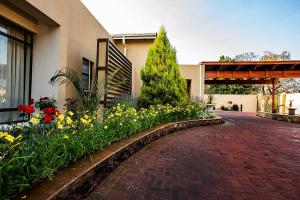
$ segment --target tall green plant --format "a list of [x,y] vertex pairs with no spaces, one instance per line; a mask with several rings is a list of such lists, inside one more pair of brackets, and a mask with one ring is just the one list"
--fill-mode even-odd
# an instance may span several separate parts
[[141,89],[141,93],[138,99],[140,106],[147,107],[151,105],[162,104],[168,104],[177,105],[183,102],[187,102],[188,98],[187,93],[187,88],[186,81],[181,77],[178,64],[177,65],[176,53],[175,49],[171,45],[167,36],[166,29],[162,26],[154,43],[149,50],[146,61],[145,66],[141,71],[141,78],[143,82],[143,85]]

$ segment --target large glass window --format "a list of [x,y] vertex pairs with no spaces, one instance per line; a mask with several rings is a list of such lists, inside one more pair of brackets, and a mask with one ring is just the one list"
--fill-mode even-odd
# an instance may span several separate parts
[[30,85],[32,50],[32,34],[9,22],[1,18],[0,19],[0,123],[4,123],[25,120],[20,117],[17,111],[17,107],[19,104],[28,103],[30,96]]

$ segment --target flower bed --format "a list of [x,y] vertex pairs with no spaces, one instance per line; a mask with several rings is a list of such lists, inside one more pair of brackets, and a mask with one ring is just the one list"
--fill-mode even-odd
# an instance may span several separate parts
[[90,114],[84,113],[80,114],[69,112],[62,114],[56,113],[55,118],[51,123],[37,123],[43,120],[43,116],[35,115],[30,119],[30,125],[26,127],[16,127],[7,132],[0,132],[0,157],[0,189],[1,199],[9,198],[26,189],[41,179],[46,178],[52,179],[56,171],[83,157],[87,156],[98,149],[102,149],[113,142],[130,136],[136,133],[162,123],[180,120],[206,118],[214,118],[213,114],[204,112],[204,106],[200,104],[190,104],[179,107],[173,107],[168,105],[162,106],[163,105],[152,106],[147,109],[136,110],[135,108],[127,108],[119,104],[107,112],[102,120],[97,114]]

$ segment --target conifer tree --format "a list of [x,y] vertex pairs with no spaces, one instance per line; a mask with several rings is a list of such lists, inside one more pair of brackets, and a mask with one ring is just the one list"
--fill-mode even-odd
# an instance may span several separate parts
[[184,102],[187,102],[188,99],[187,94],[187,87],[185,79],[181,77],[178,64],[177,65],[176,53],[175,49],[171,45],[167,36],[166,29],[162,26],[154,43],[150,49],[149,49],[145,65],[141,72],[141,77],[143,84],[141,89],[141,93],[139,97],[139,102],[140,106],[144,107],[148,107],[149,105],[162,104],[166,104],[177,105]]

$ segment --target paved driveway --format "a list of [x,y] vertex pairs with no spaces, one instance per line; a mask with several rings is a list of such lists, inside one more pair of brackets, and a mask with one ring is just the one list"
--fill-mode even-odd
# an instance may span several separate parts
[[250,114],[231,113],[221,113],[226,119],[226,124],[222,125],[192,128],[162,138],[145,147],[122,164],[99,186],[94,190],[88,199],[113,199],[117,200],[152,199],[181,199],[185,200],[208,199],[264,199],[268,200],[285,199],[300,199],[300,125],[291,123],[268,120],[256,117]]

